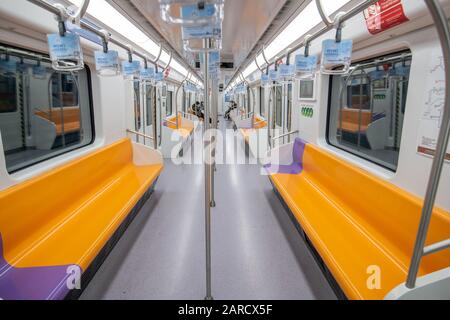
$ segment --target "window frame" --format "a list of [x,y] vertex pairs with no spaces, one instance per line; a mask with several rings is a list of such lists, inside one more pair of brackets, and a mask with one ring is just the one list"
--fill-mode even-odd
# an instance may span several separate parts
[[[69,149],[65,151],[61,150],[61,152],[54,155],[50,155],[41,159],[20,167],[20,168],[13,170],[9,170],[7,166],[5,160],[5,169],[9,176],[11,176],[25,170],[38,165],[71,153],[85,148],[94,144],[96,140],[95,115],[93,101],[92,79],[91,70],[87,63],[84,66],[84,70],[86,70],[87,86],[89,105],[90,120],[91,132],[91,139],[88,143]],[[43,53],[38,51],[20,47],[10,45],[6,43],[0,42],[0,46],[6,48],[14,49],[22,52],[25,54],[29,53],[29,54],[37,57],[41,57],[43,62],[51,63],[50,57],[48,52]],[[6,153],[3,146],[2,148],[3,156],[6,157]]]
[[[326,143],[330,146],[356,157],[361,160],[366,161],[379,167],[388,170],[393,173],[397,173],[398,169],[398,165],[392,165],[396,167],[394,169],[382,163],[363,156],[359,153],[351,151],[351,148],[345,148],[345,147],[333,144],[330,139],[331,116],[332,110],[333,84],[333,79],[338,75],[330,75],[328,81],[328,97],[327,116],[325,138]],[[409,48],[404,48],[403,50],[395,51],[378,56],[370,58],[358,60],[352,62],[351,66],[358,63],[363,63],[373,61],[380,58],[387,57],[395,55],[399,55],[408,52],[411,56],[411,68],[414,57],[412,50]],[[402,145],[403,141],[401,141],[399,147],[399,156],[402,149]],[[406,97],[408,97],[409,93],[409,87],[408,90]],[[406,101],[405,103],[405,113],[406,111]]]

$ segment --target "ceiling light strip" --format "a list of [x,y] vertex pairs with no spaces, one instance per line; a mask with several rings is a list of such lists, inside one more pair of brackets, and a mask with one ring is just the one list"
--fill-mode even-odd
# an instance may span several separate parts
[[[380,0],[365,0],[357,5],[347,12],[342,14],[340,17],[340,22],[342,23],[349,20],[369,7],[369,6],[374,4]],[[310,36],[309,41],[310,42],[317,39],[325,34],[334,28],[334,24],[329,25],[325,25],[322,29]],[[277,58],[283,58],[293,53],[302,48],[305,44],[304,41],[287,51]],[[267,64],[266,68],[268,68],[277,61],[271,62],[267,60],[264,53],[264,50],[262,50],[263,56]],[[240,71],[239,68],[233,77],[234,80]]]

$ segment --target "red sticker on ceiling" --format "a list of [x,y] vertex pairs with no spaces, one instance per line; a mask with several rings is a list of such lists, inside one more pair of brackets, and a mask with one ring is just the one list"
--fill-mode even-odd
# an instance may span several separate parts
[[409,20],[405,14],[402,2],[402,0],[381,0],[376,3],[368,7],[364,12],[364,14],[369,32],[374,35],[409,21]]

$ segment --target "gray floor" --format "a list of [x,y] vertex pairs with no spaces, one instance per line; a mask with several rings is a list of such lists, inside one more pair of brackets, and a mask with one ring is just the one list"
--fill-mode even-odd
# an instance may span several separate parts
[[[215,299],[337,299],[273,191],[267,177],[261,176],[259,165],[220,165],[217,172],[216,198],[217,207],[213,209],[212,222],[213,295]],[[193,165],[175,166],[168,160],[154,194],[118,243],[83,294],[81,299],[181,299],[192,300],[203,299],[205,295],[204,208],[203,166]]]

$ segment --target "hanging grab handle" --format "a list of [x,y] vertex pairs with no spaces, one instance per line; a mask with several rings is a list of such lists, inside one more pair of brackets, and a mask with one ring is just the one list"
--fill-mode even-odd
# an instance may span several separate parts
[[262,55],[264,59],[264,60],[269,67],[270,64],[265,54],[265,47],[264,45],[262,51]]
[[75,11],[71,9],[75,7],[76,6],[72,6],[68,8],[67,8],[63,5],[58,3],[54,5],[59,11],[58,21],[61,22],[69,21],[74,24],[79,25],[82,18],[83,18],[87,11],[88,7],[90,3],[90,0],[83,0],[81,6]]
[[344,24],[342,21],[342,19],[345,14],[344,12],[341,12],[337,14],[334,21],[334,26],[336,29],[336,42],[339,43],[342,41],[342,30],[344,26]]
[[133,62],[133,56],[134,50],[131,44],[129,44],[127,45],[128,55],[128,62],[131,62],[129,63]]
[[100,31],[102,35],[102,41],[103,51],[104,53],[108,53],[108,46],[110,39],[110,33],[106,30],[104,29],[100,30]]
[[80,24],[80,21],[84,16],[87,11],[90,1],[91,0],[83,0],[83,1],[80,7],[77,11],[73,12],[68,11],[69,18],[73,21],[72,22],[78,25]]
[[169,68],[173,58],[173,53],[174,52],[170,51],[170,55],[169,60],[166,66],[163,70],[163,73],[165,73],[168,69]]
[[148,69],[148,63],[149,59],[147,55],[144,55],[143,59],[144,61],[144,68],[147,69]]
[[264,73],[264,71],[260,66],[257,60],[258,55],[256,55],[255,59],[255,63],[258,69],[261,73]]
[[159,48],[160,46],[158,56],[156,58],[153,62],[155,65],[156,66],[161,57],[163,51],[163,47],[162,43],[159,43]]
[[305,36],[304,41],[305,48],[304,55],[305,57],[309,57],[310,51],[310,47],[311,43],[310,39],[313,37],[309,34]]

